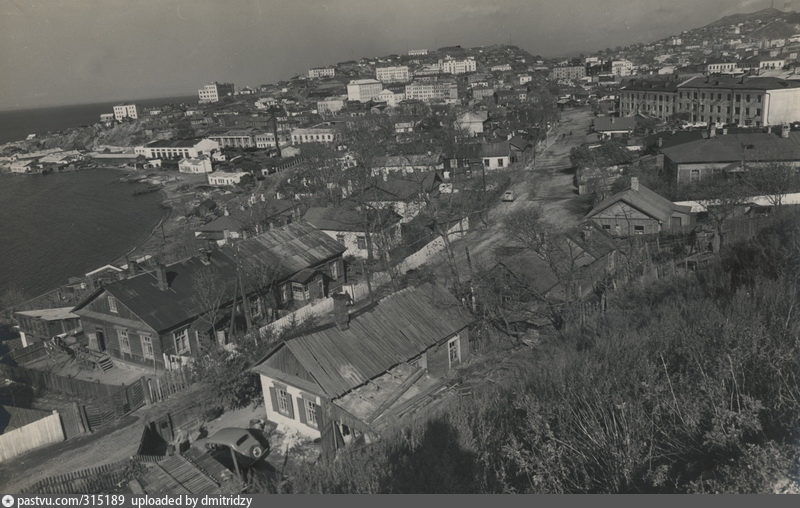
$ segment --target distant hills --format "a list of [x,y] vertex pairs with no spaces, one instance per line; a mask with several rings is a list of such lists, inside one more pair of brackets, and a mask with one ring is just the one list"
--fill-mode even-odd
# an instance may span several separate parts
[[758,19],[765,20],[772,19],[776,20],[783,19],[785,15],[799,15],[798,13],[790,12],[785,12],[775,8],[768,8],[750,13],[741,13],[730,15],[723,17],[705,26],[712,27],[730,25],[749,22]]

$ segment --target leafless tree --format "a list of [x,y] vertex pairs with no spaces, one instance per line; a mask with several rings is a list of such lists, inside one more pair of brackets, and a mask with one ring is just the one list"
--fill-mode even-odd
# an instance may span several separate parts
[[223,312],[223,305],[229,301],[231,297],[230,281],[226,280],[213,265],[204,265],[194,272],[192,282],[192,291],[193,297],[198,307],[201,311],[200,319],[211,329],[213,340],[216,341],[217,329],[218,322]]

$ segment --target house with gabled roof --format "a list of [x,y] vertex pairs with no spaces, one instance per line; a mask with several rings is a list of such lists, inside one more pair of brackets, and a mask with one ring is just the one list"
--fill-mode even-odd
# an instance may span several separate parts
[[417,216],[424,206],[426,201],[425,196],[437,196],[442,180],[438,172],[429,172],[398,176],[386,176],[382,179],[372,184],[359,194],[358,200],[375,209],[385,209],[395,211],[401,218],[400,223],[407,223]]
[[586,219],[595,223],[604,231],[613,236],[622,237],[636,235],[655,234],[665,231],[678,231],[682,228],[691,225],[694,220],[690,207],[675,204],[652,190],[640,184],[637,177],[631,177],[630,184],[628,188],[604,200],[596,206],[586,215]]
[[312,207],[307,210],[303,219],[328,235],[346,248],[344,255],[362,259],[367,259],[371,248],[373,256],[380,256],[397,246],[402,241],[402,233],[400,223],[401,216],[390,209],[372,209],[360,210],[353,206],[344,205],[337,207]]
[[347,444],[371,441],[447,394],[451,385],[447,375],[470,357],[469,330],[472,318],[449,292],[438,286],[426,284],[418,287],[408,287],[358,310],[349,310],[346,295],[334,295],[334,322],[281,341],[251,370],[260,376],[267,418],[285,431],[292,431],[311,439],[321,438],[323,450],[330,455]]

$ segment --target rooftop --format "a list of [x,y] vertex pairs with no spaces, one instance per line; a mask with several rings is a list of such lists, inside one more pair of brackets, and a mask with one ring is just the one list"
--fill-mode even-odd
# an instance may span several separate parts
[[72,307],[60,307],[62,308],[38,309],[39,310],[20,311],[16,312],[15,314],[37,318],[47,321],[55,321],[69,319],[76,319],[80,317],[72,312]]
[[764,132],[749,133],[730,133],[726,135],[717,135],[710,138],[695,140],[661,149],[664,155],[672,161],[679,164],[692,163],[710,163],[752,161],[800,161],[800,132],[790,132],[788,138]]
[[679,85],[679,89],[688,88],[708,88],[731,89],[754,90],[770,90],[779,89],[800,88],[800,81],[793,81],[772,77],[743,77],[739,78],[727,77],[703,77],[699,76],[690,79]]

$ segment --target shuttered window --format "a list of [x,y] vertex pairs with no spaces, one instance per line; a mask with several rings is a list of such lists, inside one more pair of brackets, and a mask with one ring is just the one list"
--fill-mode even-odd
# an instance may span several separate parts
[[131,354],[130,339],[129,341],[128,330],[123,328],[119,328],[121,329],[117,329],[118,339],[119,337],[120,348],[123,353]]
[[460,363],[460,342],[458,336],[450,340],[447,345],[448,351],[448,357],[449,365],[451,368]]
[[277,387],[270,388],[273,406],[273,407],[278,413],[290,419],[294,419],[294,409],[291,396],[287,391],[285,386]]
[[154,353],[152,343],[152,337],[149,335],[144,335],[140,335],[143,355],[144,359],[154,359]]

